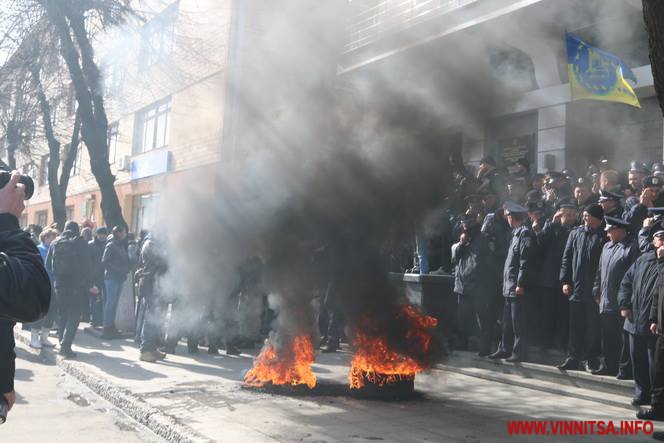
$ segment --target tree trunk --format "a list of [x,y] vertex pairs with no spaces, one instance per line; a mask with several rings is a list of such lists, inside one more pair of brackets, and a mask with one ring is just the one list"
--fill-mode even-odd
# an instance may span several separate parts
[[7,146],[7,164],[11,170],[16,170],[16,153],[19,147],[20,141],[20,134],[18,124],[15,120],[10,120],[7,125]]
[[31,81],[37,92],[36,94],[42,117],[42,121],[49,151],[49,156],[47,178],[54,220],[59,230],[63,231],[66,220],[66,187],[63,191],[59,185],[57,176],[60,160],[60,143],[56,138],[53,130],[50,105],[44,91],[40,73],[41,67],[35,63],[30,66]]
[[[81,136],[87,148],[90,158],[91,170],[99,186],[101,194],[101,207],[107,226],[128,226],[125,222],[114,185],[115,179],[111,171],[108,161],[107,132],[108,128],[107,119],[103,105],[103,98],[96,92],[99,88],[99,77],[88,36],[77,15],[71,12],[66,16],[64,11],[68,7],[61,2],[52,0],[39,0],[47,12],[60,37],[62,55],[70,74],[81,117]],[[91,70],[90,65],[94,65],[97,72],[97,79],[89,78]],[[72,38],[71,31],[74,31],[80,54]],[[86,69],[85,74],[81,65],[81,59]]]
[[642,0],[644,18],[649,37],[649,44],[651,67],[653,74],[655,88],[660,107],[664,116],[664,1],[660,0]]

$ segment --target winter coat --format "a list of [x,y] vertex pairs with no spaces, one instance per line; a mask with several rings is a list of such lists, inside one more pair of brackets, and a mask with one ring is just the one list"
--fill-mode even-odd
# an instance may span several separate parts
[[[503,269],[504,264],[507,256],[507,252],[511,241],[512,234],[511,229],[506,221],[495,213],[486,214],[481,230],[482,233],[486,235],[489,242],[489,247],[493,254],[497,270]],[[499,273],[498,277],[502,279],[502,274]]]
[[480,232],[479,228],[471,234],[470,242],[466,244],[457,243],[452,246],[452,260],[455,265],[454,279],[454,292],[471,298],[476,302],[488,303],[494,296],[498,288],[497,284],[498,270],[492,253],[490,249],[488,236]]
[[639,251],[636,241],[627,237],[624,241],[615,243],[610,241],[605,244],[602,252],[593,290],[594,298],[600,301],[600,313],[605,313],[616,312],[618,309],[618,294],[623,277],[629,268],[639,256]]
[[[87,290],[95,285],[91,269],[92,262],[90,250],[86,241],[75,232],[65,230],[59,237],[54,240],[49,249],[47,257],[47,263],[49,268],[53,270],[54,282],[54,287],[61,290],[62,295],[66,293],[70,296],[76,296],[80,298],[87,294]],[[73,242],[71,256],[66,259],[70,262],[66,265],[73,271],[71,275],[64,279],[58,276],[57,260],[64,260],[59,255],[58,243],[69,240]]]
[[657,290],[657,282],[659,270],[655,251],[651,251],[643,255],[636,260],[628,270],[622,280],[618,296],[618,302],[620,310],[627,309],[632,310],[632,320],[626,319],[624,325],[624,330],[634,335],[647,336],[651,335],[649,329],[652,304],[654,294]]
[[121,242],[113,237],[107,243],[101,260],[105,270],[105,279],[116,280],[122,282],[126,279],[127,275],[131,269],[131,265],[128,253]]
[[41,319],[48,312],[51,296],[51,290],[49,278],[40,255],[29,234],[20,230],[16,217],[9,214],[0,214],[0,318],[13,321],[32,322]]
[[660,335],[663,333],[662,325],[664,321],[664,259],[658,259],[657,268],[658,266],[658,277],[657,288],[653,295],[653,299],[649,319],[649,323],[657,323],[657,330]]
[[525,288],[534,282],[531,267],[533,257],[532,256],[536,246],[536,238],[534,233],[525,225],[513,230],[512,237],[504,267],[503,274],[503,296],[509,298],[516,297],[516,288],[521,287]]
[[537,285],[545,288],[554,289],[560,289],[560,272],[563,255],[568,237],[571,231],[571,227],[557,223],[547,221],[542,230],[537,235],[538,248],[541,262],[540,273],[537,279]]
[[601,228],[593,229],[582,226],[572,230],[568,238],[563,255],[560,273],[560,285],[572,285],[573,289],[569,297],[569,301],[586,302],[592,300],[594,283],[605,238],[605,233]]
[[51,297],[51,285],[41,257],[29,234],[21,230],[16,217],[9,214],[0,214],[0,394],[11,392],[14,388],[15,361],[13,327],[16,321],[25,322],[34,322],[45,316],[49,309]]

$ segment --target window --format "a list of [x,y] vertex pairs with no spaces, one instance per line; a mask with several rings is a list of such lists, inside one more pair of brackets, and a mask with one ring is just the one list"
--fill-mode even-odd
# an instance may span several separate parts
[[39,181],[38,179],[39,186],[43,186],[47,184],[48,182],[48,171],[49,155],[44,155],[41,159],[39,173]]
[[142,229],[151,229],[154,225],[156,221],[157,210],[160,198],[160,194],[156,193],[148,194],[134,196],[133,201],[132,224],[133,232],[138,232]]
[[81,159],[82,153],[82,151],[80,146],[78,146],[76,152],[75,157],[71,172],[71,176],[75,176],[80,175],[81,169],[82,157]]
[[177,1],[158,15],[144,26],[141,37],[141,46],[139,63],[143,70],[155,64],[167,56],[173,51],[175,44],[175,27],[177,15],[178,3]]
[[69,206],[66,206],[66,219],[67,221],[75,219],[74,218],[74,216],[75,206],[73,205]]
[[109,164],[114,165],[117,159],[117,147],[119,135],[119,123],[117,122],[112,124],[108,128],[108,152]]
[[104,89],[105,95],[111,95],[118,92],[121,88],[124,81],[125,72],[124,67],[120,62],[114,61],[106,65],[104,69]]
[[45,228],[48,224],[48,210],[42,210],[44,211],[39,211],[35,213],[35,223],[40,226]]
[[136,134],[134,146],[134,154],[138,154],[161,148],[167,147],[169,140],[169,117],[171,106],[171,101],[170,97],[145,109],[137,114],[136,119]]

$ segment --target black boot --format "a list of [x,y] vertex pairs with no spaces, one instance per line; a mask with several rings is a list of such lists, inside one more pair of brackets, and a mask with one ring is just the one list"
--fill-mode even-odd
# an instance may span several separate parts
[[240,355],[240,351],[231,341],[227,340],[225,343],[225,349],[226,355]]
[[568,357],[563,363],[557,366],[558,369],[563,370],[579,370],[579,362],[571,357]]
[[488,356],[489,359],[497,360],[498,359],[503,359],[507,358],[511,356],[511,354],[507,352],[504,352],[499,350]]
[[641,420],[656,421],[664,421],[664,405],[656,403],[652,405],[652,408],[648,410],[647,409],[643,409],[636,413],[636,417]]
[[339,348],[339,339],[336,339],[332,338],[330,339],[329,339],[325,347],[322,347],[321,351],[324,353],[332,353],[336,352]]

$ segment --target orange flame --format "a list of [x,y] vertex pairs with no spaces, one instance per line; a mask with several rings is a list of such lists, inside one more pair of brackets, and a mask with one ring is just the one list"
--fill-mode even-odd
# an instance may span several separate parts
[[[356,333],[353,343],[356,351],[351,363],[351,369],[349,375],[350,389],[361,389],[367,381],[378,386],[382,386],[404,380],[414,379],[415,374],[427,368],[424,364],[410,357],[404,356],[388,348],[386,340],[381,337],[371,337],[360,331]],[[429,350],[431,342],[431,337],[429,330],[437,325],[437,319],[420,314],[412,305],[405,305],[399,313],[399,317],[405,317],[409,326],[406,335],[406,342],[416,350],[418,354],[426,354]]]
[[311,368],[315,356],[314,349],[311,339],[308,335],[302,335],[294,338],[287,348],[278,353],[273,344],[267,344],[256,358],[252,369],[245,374],[244,382],[246,386],[255,387],[262,387],[268,384],[277,385],[306,385],[310,388],[316,387],[316,378]]

